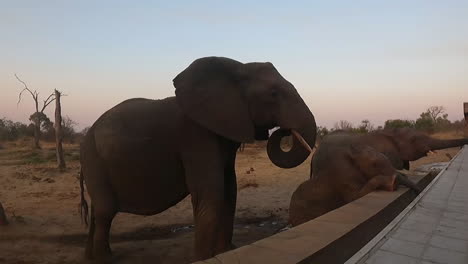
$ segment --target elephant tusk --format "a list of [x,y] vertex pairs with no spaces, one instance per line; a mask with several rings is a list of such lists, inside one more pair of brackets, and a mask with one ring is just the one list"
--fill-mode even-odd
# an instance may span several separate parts
[[304,139],[297,131],[293,130],[291,130],[291,132],[299,141],[310,153],[312,153],[312,149]]
[[431,150],[426,153],[432,155],[436,154],[436,152]]

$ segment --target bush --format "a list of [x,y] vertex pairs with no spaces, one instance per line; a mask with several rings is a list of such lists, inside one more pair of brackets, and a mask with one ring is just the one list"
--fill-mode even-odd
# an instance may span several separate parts
[[415,126],[415,122],[411,120],[393,119],[395,120],[387,120],[384,125],[384,129],[403,128],[414,128]]
[[0,141],[13,141],[26,136],[33,136],[34,134],[34,127],[29,125],[24,124],[20,122],[14,122],[5,118],[1,118],[0,121]]

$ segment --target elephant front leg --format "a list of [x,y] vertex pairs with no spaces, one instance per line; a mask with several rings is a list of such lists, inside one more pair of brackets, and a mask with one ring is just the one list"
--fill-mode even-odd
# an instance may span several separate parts
[[229,249],[233,249],[237,247],[232,243],[233,232],[235,213],[236,209],[237,191],[237,186],[235,168],[235,163],[237,148],[235,147],[232,154],[228,159],[225,168],[224,178],[225,202],[225,206],[223,206],[225,218],[224,221],[224,232],[229,239]]
[[383,175],[379,175],[370,179],[365,185],[360,188],[347,188],[344,195],[345,202],[349,203],[350,202],[360,198],[378,189],[381,189],[389,191],[394,191],[395,185],[396,175],[388,176]]
[[210,194],[194,193],[192,196],[192,200],[195,224],[195,254],[196,260],[201,260],[209,258],[232,248],[231,239],[232,241],[233,223],[233,213],[228,202],[221,196],[217,194]]
[[194,162],[185,166],[187,186],[191,194],[195,226],[195,256],[196,260],[201,260],[209,258],[232,248],[232,244],[233,224],[236,200],[235,193],[235,175],[227,176],[223,167],[225,163],[211,162],[209,167],[203,166],[202,162]]

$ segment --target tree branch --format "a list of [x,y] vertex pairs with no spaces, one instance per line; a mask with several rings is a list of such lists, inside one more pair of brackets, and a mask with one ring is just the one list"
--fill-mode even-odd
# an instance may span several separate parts
[[16,73],[14,75],[19,82],[23,84],[24,88],[19,94],[19,98],[17,104],[18,106],[21,101],[22,94],[24,91],[28,91],[30,93],[34,100],[37,100],[37,95],[38,95],[36,91],[32,92],[27,86],[26,83],[19,78]]
[[44,99],[44,103],[42,108],[40,112],[43,112],[48,105],[56,99],[54,95],[56,94],[53,93],[49,95],[45,101]]

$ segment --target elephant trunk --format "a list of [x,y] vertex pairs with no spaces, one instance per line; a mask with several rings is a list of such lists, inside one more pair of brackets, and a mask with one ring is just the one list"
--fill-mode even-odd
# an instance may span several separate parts
[[[277,166],[283,168],[292,168],[297,166],[306,160],[315,145],[316,135],[316,128],[315,119],[311,113],[310,116],[305,123],[305,125],[298,128],[288,128],[290,129],[282,128],[273,132],[268,141],[267,148],[267,153],[271,161]],[[291,135],[291,132],[293,135],[293,144],[291,149],[287,152],[283,151],[280,146],[281,140],[283,137]]]
[[422,189],[418,187],[416,183],[412,182],[405,174],[398,172],[397,173],[396,184],[402,185],[407,187],[411,189],[417,194],[421,193]]
[[437,150],[455,147],[460,147],[464,145],[468,145],[468,138],[464,138],[460,139],[444,140],[433,139],[429,144],[430,151],[431,150]]

